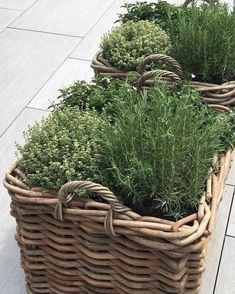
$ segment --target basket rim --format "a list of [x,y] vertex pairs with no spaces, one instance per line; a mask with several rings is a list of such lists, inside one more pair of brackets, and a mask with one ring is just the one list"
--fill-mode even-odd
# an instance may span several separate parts
[[[94,71],[96,76],[110,76],[121,79],[125,79],[130,72],[136,72],[140,74],[140,78],[146,74],[153,71],[145,71],[145,65],[155,60],[157,56],[163,61],[170,61],[170,63],[173,67],[171,73],[175,74],[184,80],[182,70],[179,63],[170,56],[161,54],[154,54],[147,56],[140,62],[139,67],[136,71],[125,71],[118,68],[114,66],[107,60],[102,56],[102,50],[99,50],[94,56],[91,63],[91,67]],[[220,104],[225,106],[229,106],[235,103],[235,80],[228,81],[223,83],[219,84],[189,80],[190,84],[203,96],[205,101],[210,104]],[[146,85],[151,84],[151,80],[146,80]]]
[[[229,170],[233,151],[229,150],[221,158],[221,166],[218,174],[213,173],[208,177],[206,190],[203,194],[196,213],[194,213],[178,221],[171,221],[161,218],[146,216],[142,216],[130,210],[124,213],[116,213],[112,220],[116,235],[121,235],[130,234],[132,240],[142,245],[150,247],[158,248],[162,247],[168,250],[173,250],[183,248],[183,250],[192,250],[192,247],[196,249],[204,244],[206,239],[213,231],[218,204],[220,202],[225,180]],[[18,162],[16,162],[7,170],[4,181],[4,185],[7,189],[11,197],[13,202],[25,204],[32,206],[38,204],[39,206],[46,205],[52,207],[58,205],[58,192],[46,190],[42,188],[34,188],[30,189],[27,185],[23,183],[23,174],[18,167]],[[71,206],[63,209],[65,220],[73,220],[75,215],[80,215],[88,217],[92,221],[93,218],[102,225],[104,224],[107,212],[110,210],[110,205],[92,200],[78,197],[71,202]]]
[[[126,71],[117,67],[113,66],[108,60],[104,58],[102,54],[103,52],[104,51],[100,50],[95,53],[95,54],[92,59],[91,63],[91,67],[94,69],[99,68],[105,72],[112,74],[113,73],[119,73],[126,74],[126,75],[132,72],[139,72],[141,75],[144,71],[143,67],[139,70],[133,71]],[[214,91],[222,89],[220,88],[227,89],[234,89],[235,87],[235,80],[230,80],[226,82],[220,84],[216,84],[211,82],[202,82],[193,80],[189,80],[193,86],[198,89],[198,91],[202,92],[207,91]],[[173,59],[170,55],[160,54],[153,54],[142,58],[144,59],[140,62],[140,66],[142,63],[145,64],[151,62],[156,56],[160,56],[167,60],[167,58]],[[144,65],[141,66],[144,67]]]

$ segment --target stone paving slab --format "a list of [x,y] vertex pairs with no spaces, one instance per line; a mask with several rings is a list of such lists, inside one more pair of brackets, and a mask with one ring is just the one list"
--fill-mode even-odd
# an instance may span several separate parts
[[84,0],[38,0],[37,2],[12,24],[12,27],[17,28],[53,33],[76,36],[84,37],[88,32],[102,16],[112,3],[114,1],[108,0],[94,0],[90,1]]
[[228,217],[233,199],[234,191],[235,187],[226,185],[223,194],[223,199],[219,206],[216,222],[215,230],[213,234],[210,246],[208,252],[207,263],[206,270],[203,277],[202,289],[200,294],[213,294],[214,290],[214,287],[216,280],[217,273],[219,268],[221,253],[226,232],[228,221]]
[[1,66],[0,71],[0,107],[1,111],[0,122],[0,136],[15,118],[37,93],[40,89],[54,73],[79,42],[79,38],[34,32],[24,31],[26,30],[5,29],[0,35],[0,62]]
[[29,8],[32,5],[38,1],[39,0],[0,0],[0,7],[5,8],[20,10],[24,11],[25,10]]
[[9,9],[6,9],[0,8],[0,32],[2,31],[11,23],[23,12],[21,11]]
[[60,93],[59,89],[63,88],[69,85],[78,80],[84,80],[89,81],[93,75],[93,71],[90,67],[90,62],[88,61],[74,59],[68,58],[39,92],[29,104],[30,107],[42,109],[47,110],[50,105],[56,100]]
[[[1,184],[0,189],[0,213],[1,217],[0,226],[0,294],[22,294],[26,293],[25,289],[24,274],[20,266],[20,256],[18,247],[14,237],[16,226],[14,218],[10,214],[10,197],[5,188]],[[15,156],[15,140],[22,145],[24,141],[23,136],[23,132],[27,127],[30,124],[36,121],[40,121],[42,117],[48,114],[48,112],[26,108],[0,139],[0,181],[2,183],[5,171],[16,159]]]
[[100,40],[105,33],[111,29],[117,19],[117,15],[121,10],[120,6],[125,3],[123,2],[125,1],[114,1],[114,4],[107,10],[103,16],[91,30],[87,36],[82,40],[72,53],[70,57],[87,60],[92,60],[92,59],[94,55],[99,49],[99,44]]
[[235,292],[235,238],[231,237],[226,237],[223,250],[223,254],[221,260],[218,276],[214,294],[234,294]]
[[[126,2],[135,2],[135,0],[125,1],[119,0],[0,0],[0,7],[8,9],[0,9],[0,107],[1,111],[0,122],[0,179],[2,180],[5,170],[15,159],[15,153],[14,141],[23,142],[22,132],[26,129],[28,124],[36,120],[40,120],[43,115],[48,115],[47,111],[38,110],[37,108],[46,110],[50,104],[58,95],[58,88],[68,85],[77,79],[89,80],[92,74],[89,61],[97,50],[100,36],[109,29],[116,17],[115,13],[119,10],[119,6]],[[235,162],[230,172],[224,192],[224,198],[218,212],[217,224],[208,257],[207,269],[204,276],[201,294],[235,294],[234,273],[235,255],[234,257],[235,215],[234,193],[235,185]],[[9,196],[1,185],[0,190],[0,213],[2,221],[0,223],[0,294],[25,294],[24,279],[23,272],[20,267],[19,252],[13,236],[15,231],[15,223],[9,212]],[[9,25],[18,29],[4,28]],[[74,34],[83,38],[70,37]],[[228,4],[232,5],[232,0],[228,0]],[[169,0],[175,4],[175,0]]]

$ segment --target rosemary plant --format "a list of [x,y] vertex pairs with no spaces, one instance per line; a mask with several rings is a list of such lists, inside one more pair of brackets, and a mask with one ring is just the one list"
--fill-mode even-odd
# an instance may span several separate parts
[[114,125],[107,120],[103,131],[100,135],[102,139],[103,155],[106,166],[102,171],[104,176],[102,181],[108,185],[126,204],[142,214],[163,215],[177,219],[195,209],[202,194],[214,154],[221,148],[220,136],[224,128],[224,121],[219,119],[214,111],[208,108],[194,91],[187,88],[176,94],[170,93],[165,87],[155,87],[139,97],[137,103],[135,98],[119,110],[119,114]]

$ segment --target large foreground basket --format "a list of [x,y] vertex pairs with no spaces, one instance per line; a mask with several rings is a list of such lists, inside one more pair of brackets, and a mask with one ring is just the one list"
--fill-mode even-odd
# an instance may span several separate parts
[[[58,193],[44,190],[40,188],[31,189],[23,183],[24,176],[15,163],[6,174],[4,184],[11,197],[11,214],[15,217],[17,224],[17,232],[15,236],[21,251],[21,263],[26,275],[26,286],[29,294],[43,293],[58,294],[84,293],[91,294],[100,293],[105,294],[128,294],[199,293],[202,275],[205,268],[205,261],[206,251],[214,225],[218,205],[220,201],[224,184],[231,162],[231,152],[227,151],[226,155],[217,158],[218,163],[208,179],[205,192],[202,196],[197,212],[177,222],[153,217],[141,216],[119,203],[117,199],[109,189],[93,183],[84,181],[76,181],[65,184]],[[73,190],[81,188],[96,193],[105,201],[99,202],[82,199],[77,196],[73,198]]]
[[[141,83],[144,83],[145,86],[149,86],[153,84],[154,80],[153,79],[157,72],[159,73],[162,79],[166,81],[168,85],[172,86],[172,82],[178,82],[184,79],[182,70],[180,64],[176,60],[169,56],[161,54],[153,54],[145,58],[140,62],[139,67],[136,72],[138,72],[142,77]],[[219,104],[224,106],[228,106],[235,105],[235,81],[231,81],[220,85],[216,84],[191,81],[191,84],[200,94],[208,104]],[[125,72],[113,66],[102,56],[102,52],[100,50],[94,57],[92,61],[91,66],[94,70],[95,76],[110,76],[121,79],[125,79],[130,72]],[[171,71],[160,70],[156,71],[148,71],[149,65],[155,62],[159,62],[166,63],[171,67]]]

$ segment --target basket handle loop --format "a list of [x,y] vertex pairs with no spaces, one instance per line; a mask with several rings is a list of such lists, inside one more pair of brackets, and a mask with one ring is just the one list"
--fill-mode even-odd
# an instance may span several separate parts
[[104,227],[107,234],[114,236],[116,236],[113,226],[113,219],[116,212],[123,213],[129,211],[130,209],[119,202],[116,197],[108,188],[98,184],[88,181],[72,181],[67,183],[62,186],[58,193],[58,202],[56,206],[54,215],[56,219],[63,221],[64,220],[63,215],[63,206],[64,206],[73,199],[74,195],[74,191],[77,189],[85,189],[86,191],[96,193],[101,196],[102,199],[109,203],[110,207],[105,217],[104,223]]
[[180,82],[181,80],[179,76],[175,73],[170,71],[162,70],[151,70],[153,71],[148,71],[143,73],[139,78],[136,83],[137,90],[140,91],[143,87],[148,79],[152,78],[155,76],[159,77],[160,80],[166,78],[169,80],[177,82]]
[[170,56],[162,54],[154,54],[146,57],[139,63],[138,70],[138,72],[141,76],[146,70],[146,65],[152,63],[152,62],[161,61],[169,64],[173,72],[182,79],[183,77],[183,73],[182,69],[180,65],[175,59]]

